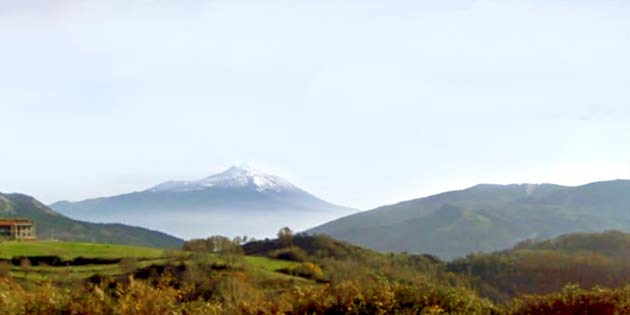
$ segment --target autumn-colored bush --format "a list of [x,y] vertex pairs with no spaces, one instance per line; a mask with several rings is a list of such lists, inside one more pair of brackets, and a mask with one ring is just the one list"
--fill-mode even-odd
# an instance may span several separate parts
[[561,292],[545,295],[530,295],[519,298],[512,302],[505,314],[514,315],[547,314],[565,315],[574,314],[620,315],[630,314],[630,287],[619,289],[609,289],[597,287],[585,291],[576,285],[567,285]]
[[0,277],[8,277],[10,274],[10,268],[11,268],[10,264],[6,261],[4,261],[0,260]]
[[287,268],[281,271],[288,274],[310,279],[316,280],[320,280],[324,278],[324,273],[321,267],[314,263],[309,262],[305,262],[298,265]]
[[432,281],[422,283],[393,281],[377,277],[338,281],[334,283],[320,284],[285,281],[283,287],[263,287],[261,283],[244,272],[224,272],[209,276],[214,286],[211,295],[204,296],[191,294],[198,289],[190,283],[180,282],[167,273],[161,275],[157,282],[152,282],[131,278],[98,284],[84,284],[76,286],[68,286],[46,282],[38,284],[21,284],[9,278],[0,278],[0,315],[47,315],[58,314],[81,315],[149,315],[158,314],[181,315],[247,315],[284,314],[288,315],[317,314],[476,314],[480,315],[587,314],[617,315],[630,314],[630,287],[619,289],[594,288],[590,290],[584,290],[574,285],[568,286],[560,292],[547,295],[532,295],[520,297],[503,307],[493,305],[490,301],[480,298],[473,290]]
[[[208,282],[190,283],[176,279],[168,273],[162,274],[157,282],[133,279],[105,281],[98,284],[89,283],[76,286],[69,286],[47,282],[39,284],[20,284],[9,278],[1,278],[0,283],[0,315],[47,315],[51,314],[92,315],[151,315],[156,314],[185,315],[296,314],[430,314],[448,313],[453,314],[494,314],[494,305],[464,290],[444,287],[438,284],[424,285],[399,283],[377,278],[348,280],[327,284],[305,283],[285,280],[283,286],[274,289],[258,279],[253,279],[245,272],[226,272],[203,275]],[[208,290],[206,295],[194,294],[199,290]],[[316,265],[305,265],[317,271]]]

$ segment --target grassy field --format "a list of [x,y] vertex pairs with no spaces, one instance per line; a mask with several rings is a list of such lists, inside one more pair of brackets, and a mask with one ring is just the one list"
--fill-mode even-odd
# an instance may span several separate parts
[[[119,264],[108,264],[104,265],[93,265],[60,267],[42,266],[31,267],[28,271],[18,266],[11,266],[10,271],[12,276],[19,279],[38,280],[76,280],[85,279],[97,274],[101,276],[114,276],[123,274],[124,272]],[[159,258],[155,259],[152,259],[140,261],[136,264],[138,268],[146,267],[153,264],[159,265],[166,263],[166,259]]]
[[20,256],[58,256],[65,260],[72,259],[77,257],[94,258],[121,258],[125,257],[142,258],[154,258],[163,257],[165,253],[164,249],[108,244],[71,242],[49,241],[29,241],[25,242],[11,241],[0,243],[0,258],[9,258]]
[[[137,267],[140,268],[155,264],[165,264],[172,259],[165,250],[152,248],[107,244],[51,241],[34,241],[24,242],[9,241],[0,243],[0,258],[8,259],[21,256],[58,256],[65,260],[69,260],[77,257],[94,258],[137,258]],[[25,271],[20,266],[10,266],[10,272],[15,278],[33,280],[84,279],[96,274],[104,276],[113,276],[125,273],[119,264],[71,266],[63,267],[41,266],[34,266]],[[278,271],[295,265],[295,262],[286,261],[254,256],[243,256],[239,260],[250,272],[267,277],[278,277],[285,278],[290,276],[277,272]],[[205,261],[209,264],[220,264],[224,263],[222,256],[212,254],[203,254]],[[173,253],[180,262],[189,263],[189,254],[181,252]]]
[[251,256],[245,256],[245,260],[249,265],[270,271],[275,271],[288,268],[296,265],[298,263],[284,260],[273,259],[265,257]]

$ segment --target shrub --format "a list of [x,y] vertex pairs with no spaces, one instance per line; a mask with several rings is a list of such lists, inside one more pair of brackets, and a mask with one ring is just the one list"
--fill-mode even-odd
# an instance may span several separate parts
[[136,258],[122,258],[119,263],[119,267],[122,272],[126,274],[129,274],[135,271],[138,267],[138,263]]
[[295,247],[288,247],[290,248],[285,248],[274,250],[269,252],[268,256],[274,258],[284,260],[300,262],[306,260],[307,255],[301,248]]
[[298,265],[282,270],[284,273],[310,279],[316,280],[320,280],[324,278],[324,273],[321,267],[313,263],[309,262],[305,262]]
[[4,261],[0,260],[0,277],[9,277],[10,275],[10,264],[6,261]]
[[619,289],[607,289],[596,287],[590,290],[584,290],[576,285],[567,285],[561,292],[545,295],[531,295],[516,299],[506,313],[510,315],[549,314],[600,314],[604,315],[608,314],[613,315],[630,314],[630,287]]

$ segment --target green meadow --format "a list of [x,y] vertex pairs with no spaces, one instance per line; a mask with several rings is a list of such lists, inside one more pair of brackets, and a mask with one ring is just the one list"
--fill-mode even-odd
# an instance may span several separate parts
[[88,258],[122,258],[126,257],[139,258],[157,258],[165,255],[165,251],[161,249],[133,246],[108,244],[75,242],[49,241],[8,241],[0,243],[0,258],[8,259],[20,256],[57,256],[65,260],[81,257]]
[[[70,260],[78,257],[89,258],[120,259],[132,259],[134,268],[143,268],[152,265],[163,265],[174,262],[188,264],[192,259],[191,254],[181,251],[159,249],[146,247],[95,243],[53,241],[5,241],[0,244],[0,259],[11,259],[15,257],[57,256],[65,260]],[[50,266],[30,266],[26,268],[19,266],[8,266],[12,276],[18,279],[39,280],[59,280],[63,279],[72,280],[88,278],[95,275],[106,276],[116,276],[123,275],[128,271],[118,263],[111,264],[54,267]],[[247,267],[251,273],[270,278],[283,278],[292,277],[277,271],[296,265],[295,262],[274,259],[265,257],[251,256],[243,256],[238,258],[240,266]],[[225,258],[220,255],[212,254],[196,254],[195,259],[201,259],[209,264],[222,265],[226,264]]]

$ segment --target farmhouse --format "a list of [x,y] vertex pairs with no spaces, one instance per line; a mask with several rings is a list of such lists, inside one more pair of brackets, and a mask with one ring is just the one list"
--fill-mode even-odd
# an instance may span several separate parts
[[36,237],[35,230],[35,226],[32,220],[28,219],[20,218],[0,218],[0,239],[22,240],[35,239]]

